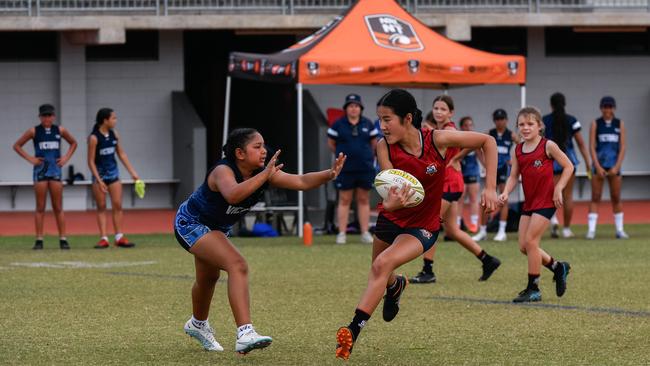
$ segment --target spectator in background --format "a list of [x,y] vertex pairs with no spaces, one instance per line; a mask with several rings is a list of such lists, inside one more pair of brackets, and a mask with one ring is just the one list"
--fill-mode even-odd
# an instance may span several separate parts
[[[483,156],[481,150],[473,150],[464,157],[461,162],[461,166],[465,187],[463,195],[460,200],[460,216],[463,218],[465,202],[465,198],[469,196],[470,223],[466,226],[470,232],[476,233],[478,229],[479,209],[479,202],[478,198],[479,190],[480,170],[479,161],[484,164]],[[462,131],[474,131],[474,124],[472,118],[468,116],[460,118],[459,124]]]
[[[27,130],[16,142],[13,147],[18,154],[33,165],[33,178],[36,202],[35,220],[36,232],[36,238],[33,250],[43,250],[44,220],[47,194],[49,190],[53,211],[55,216],[60,239],[60,249],[66,250],[70,248],[66,238],[64,215],[62,205],[62,198],[63,188],[61,167],[68,162],[77,147],[77,143],[73,136],[64,127],[53,124],[56,118],[54,106],[47,104],[39,106],[39,114],[40,124]],[[35,153],[31,157],[22,147],[29,139],[33,140]],[[62,137],[68,142],[69,148],[65,155],[61,156],[60,142]]]
[[[581,124],[574,116],[567,114],[565,110],[566,102],[565,96],[558,92],[551,95],[550,101],[552,113],[543,117],[546,138],[555,142],[559,147],[568,157],[574,166],[574,172],[567,183],[562,193],[564,202],[563,209],[563,226],[562,235],[565,239],[575,236],[570,228],[573,211],[573,186],[575,179],[575,167],[579,164],[573,144],[574,138],[585,162],[587,173],[591,169],[591,165],[583,139],[580,133],[581,129]],[[551,237],[555,238],[559,238],[559,222],[555,213],[551,219]],[[556,185],[563,170],[556,160],[553,165],[554,177],[554,182]]]
[[373,186],[373,181],[375,176],[374,159],[378,131],[372,121],[362,116],[364,107],[360,96],[356,94],[349,94],[345,99],[343,107],[345,116],[335,121],[328,131],[328,145],[337,157],[341,153],[347,156],[347,161],[335,182],[339,195],[337,211],[338,228],[339,232],[336,238],[336,244],[345,244],[350,208],[353,196],[356,195],[356,207],[361,233],[361,242],[366,243],[373,243],[373,238],[369,231],[369,218],[370,214],[369,193]]
[[604,96],[600,102],[601,117],[591,123],[590,134],[590,150],[593,161],[593,176],[591,181],[592,197],[589,209],[587,239],[594,239],[595,235],[598,216],[598,206],[601,199],[604,180],[608,180],[610,191],[610,197],[614,215],[617,239],[629,239],[623,228],[623,214],[620,196],[622,182],[621,169],[626,149],[626,132],[624,122],[615,116],[616,102],[612,96]]
[[120,136],[116,130],[117,118],[115,112],[109,108],[101,108],[96,114],[96,122],[88,139],[88,164],[93,177],[92,191],[97,205],[97,216],[100,233],[100,241],[95,245],[95,249],[104,249],[109,247],[106,225],[106,193],[110,195],[115,236],[115,246],[123,248],[130,248],[136,245],[129,241],[122,232],[122,220],[123,216],[122,205],[122,185],[115,155],[118,156],[134,180],[139,180],[138,175],[128,159],[120,141]]
[[428,130],[432,130],[436,129],[437,124],[434,119],[433,114],[431,111],[429,111],[422,122],[422,124],[421,128],[424,129]]

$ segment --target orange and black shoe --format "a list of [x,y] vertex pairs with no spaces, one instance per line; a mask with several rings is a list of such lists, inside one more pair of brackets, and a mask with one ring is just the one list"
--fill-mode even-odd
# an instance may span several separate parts
[[102,238],[94,247],[96,249],[104,249],[109,248],[110,245],[108,241],[107,240]]
[[348,360],[352,351],[354,343],[354,339],[352,331],[347,327],[342,327],[337,331],[336,338],[337,340],[336,357],[344,360]]
[[129,242],[125,235],[120,238],[120,239],[115,242],[115,246],[122,248],[131,248],[135,246],[135,243]]

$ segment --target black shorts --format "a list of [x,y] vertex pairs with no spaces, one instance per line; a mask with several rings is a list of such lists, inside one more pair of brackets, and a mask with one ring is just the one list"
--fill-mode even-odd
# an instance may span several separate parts
[[394,242],[398,235],[405,234],[409,234],[419,240],[423,248],[423,253],[433,247],[437,239],[439,231],[431,232],[422,228],[402,228],[388,219],[384,216],[379,214],[375,228],[374,235],[380,240],[390,244]]
[[360,188],[368,190],[372,189],[376,173],[373,169],[365,172],[344,172],[340,174],[335,180],[335,186],[337,190],[351,190],[356,188]]
[[497,169],[497,185],[506,183],[507,180],[509,176],[509,166],[510,165],[506,164],[500,168]]
[[442,199],[446,201],[451,202],[459,201],[463,193],[464,192],[443,192]]
[[537,209],[528,211],[524,211],[520,214],[523,216],[532,216],[532,214],[537,214],[542,216],[550,220],[553,215],[554,215],[556,211],[555,207],[551,208],[549,208]]
[[469,184],[478,183],[479,179],[479,176],[475,175],[471,175],[469,176],[463,176],[463,180],[465,184]]
[[103,180],[104,184],[107,185],[107,186],[119,181],[120,181],[119,177],[115,177],[117,178],[111,178]]

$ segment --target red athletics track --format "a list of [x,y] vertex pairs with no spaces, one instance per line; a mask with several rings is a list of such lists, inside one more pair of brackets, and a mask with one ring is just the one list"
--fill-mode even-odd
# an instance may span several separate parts
[[[172,233],[172,226],[175,210],[124,210],[124,233],[131,234]],[[0,236],[23,235],[34,235],[34,219],[33,212],[0,212]],[[91,211],[65,211],[67,231],[67,235],[78,235],[85,234],[96,235],[98,231],[95,212]],[[650,201],[624,201],[625,224],[650,224]],[[574,224],[586,224],[588,206],[588,202],[580,202],[575,205],[573,220]],[[610,202],[602,202],[599,211],[599,224],[613,224],[613,218]],[[51,212],[46,212],[45,231],[46,235],[57,235],[54,218]],[[109,233],[113,232],[110,212],[107,212],[108,229]]]

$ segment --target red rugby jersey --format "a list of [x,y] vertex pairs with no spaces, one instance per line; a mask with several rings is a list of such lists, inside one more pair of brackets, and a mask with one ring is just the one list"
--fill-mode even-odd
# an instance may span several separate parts
[[415,176],[424,187],[425,195],[423,202],[416,207],[406,208],[390,212],[384,210],[382,203],[378,204],[378,211],[395,224],[403,228],[423,228],[429,231],[438,231],[440,227],[440,212],[446,163],[435,146],[433,140],[434,132],[421,130],[420,134],[422,145],[421,156],[415,156],[408,153],[398,144],[388,145],[389,158],[394,168],[403,170]]
[[553,159],[549,158],[546,153],[546,144],[548,140],[546,138],[542,138],[534,150],[528,153],[523,153],[523,142],[517,145],[515,152],[521,176],[525,199],[523,207],[523,211],[529,211],[555,207],[553,201],[554,186],[553,175]]
[[[451,166],[447,166],[445,174],[445,180],[443,188],[443,192],[455,193],[464,191],[464,182],[462,172],[457,170]],[[461,152],[461,148],[457,147],[447,147],[445,154],[445,160],[446,164],[455,156]],[[456,125],[452,122],[448,122],[443,128],[443,129],[448,126],[452,126],[457,131]]]

